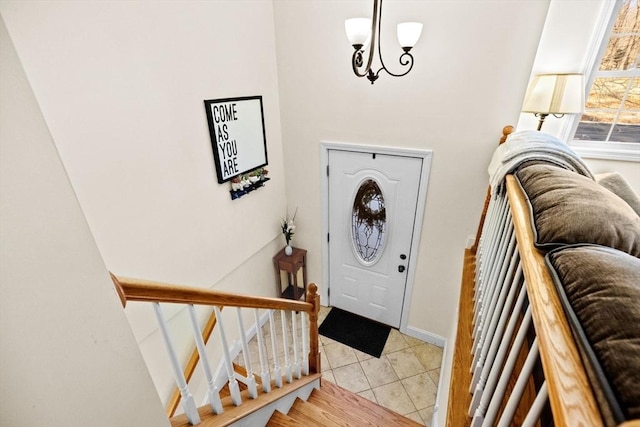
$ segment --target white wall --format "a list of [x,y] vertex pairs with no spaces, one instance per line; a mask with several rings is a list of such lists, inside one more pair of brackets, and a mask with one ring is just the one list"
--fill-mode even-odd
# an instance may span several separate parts
[[81,426],[169,425],[106,269],[61,162],[40,110],[6,30],[4,22],[0,19],[0,156],[0,335],[0,424],[4,426]]
[[[43,1],[39,2],[2,1],[0,9],[95,239],[108,269],[120,275],[269,296],[275,294],[271,258],[284,243],[279,232],[279,222],[286,210],[272,1],[122,2]],[[229,184],[217,184],[203,99],[263,95],[270,181],[261,189],[232,202]],[[132,304],[125,310],[163,400],[168,397],[172,382],[167,366],[159,367],[165,356],[149,305]],[[182,324],[177,308],[167,307],[167,314],[177,326]]]
[[[285,212],[277,79],[270,2],[236,1],[196,2],[94,2],[52,1],[48,2],[2,2],[2,12],[78,196],[108,267],[119,274],[206,285],[218,281],[278,235],[278,220]],[[263,95],[271,180],[264,189],[236,201],[230,201],[228,184],[217,184],[203,99]]]
[[322,242],[320,141],[331,141],[429,149],[434,151],[420,247],[413,249],[418,261],[408,327],[443,337],[447,337],[458,296],[463,252],[468,236],[475,234],[488,181],[486,168],[504,125],[516,123],[548,5],[548,1],[388,1],[383,4],[383,50],[388,67],[395,67],[400,50],[395,39],[395,23],[404,20],[422,21],[425,25],[421,40],[414,49],[415,65],[409,76],[394,78],[383,74],[374,85],[353,75],[350,62],[352,51],[344,33],[344,20],[350,17],[371,15],[371,1],[307,1],[279,0],[274,3],[288,205],[299,207],[296,243],[309,250],[309,279],[323,285],[327,279],[322,277],[321,254]]

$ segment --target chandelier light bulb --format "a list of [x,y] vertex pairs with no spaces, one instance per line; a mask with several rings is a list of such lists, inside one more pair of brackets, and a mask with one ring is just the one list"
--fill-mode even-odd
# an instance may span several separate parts
[[353,18],[345,20],[345,28],[346,34],[352,46],[360,48],[367,45],[371,35],[371,19],[365,18]]
[[406,51],[407,51],[414,47],[421,35],[423,27],[423,24],[418,22],[405,22],[397,25],[397,35],[400,46]]

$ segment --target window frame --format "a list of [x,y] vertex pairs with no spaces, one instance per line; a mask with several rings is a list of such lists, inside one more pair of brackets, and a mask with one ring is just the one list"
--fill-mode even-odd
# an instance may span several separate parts
[[[569,141],[569,145],[583,158],[588,158],[640,162],[640,143],[606,142],[574,140],[574,136],[582,115],[571,115],[565,122],[561,134],[564,140]],[[601,60],[606,50],[610,35],[624,0],[617,0],[613,2],[604,2],[600,15],[600,19],[595,32],[587,48],[585,65],[583,72],[586,78],[585,95],[586,100],[598,72]]]

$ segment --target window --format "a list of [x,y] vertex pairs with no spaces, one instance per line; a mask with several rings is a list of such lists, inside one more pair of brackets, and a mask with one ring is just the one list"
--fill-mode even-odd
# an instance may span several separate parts
[[356,252],[361,263],[367,265],[371,265],[377,261],[383,249],[386,232],[386,212],[383,194],[378,184],[372,179],[368,179],[360,185],[355,197],[351,216],[352,218],[352,238]]
[[592,142],[620,143],[615,147],[629,147],[628,142],[636,146],[630,149],[635,152],[640,144],[640,10],[637,0],[624,0],[616,16],[598,68],[592,75],[592,85],[585,106],[585,112],[581,118],[574,136],[574,141],[586,141],[580,147],[597,146]]

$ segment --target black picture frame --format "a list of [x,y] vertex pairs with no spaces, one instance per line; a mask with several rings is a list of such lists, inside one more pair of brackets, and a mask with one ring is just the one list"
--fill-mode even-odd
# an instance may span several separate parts
[[249,96],[244,97],[204,100],[217,176],[218,183],[228,182],[233,178],[268,164],[267,149],[262,96]]

